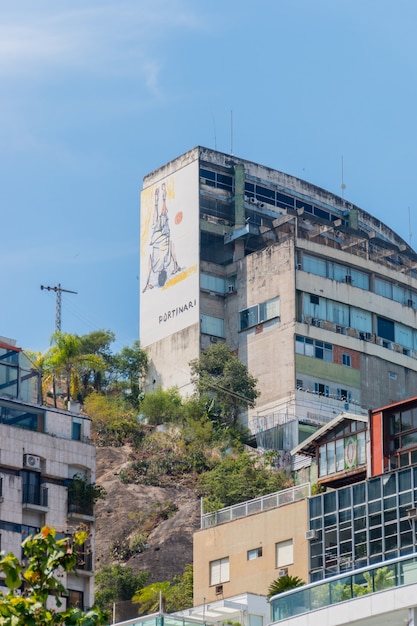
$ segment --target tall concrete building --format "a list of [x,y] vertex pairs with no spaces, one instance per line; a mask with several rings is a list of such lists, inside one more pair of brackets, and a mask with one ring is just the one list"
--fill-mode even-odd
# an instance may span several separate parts
[[142,346],[148,350],[151,366],[147,387],[177,385],[183,394],[191,393],[189,362],[214,342],[226,341],[257,379],[260,392],[256,407],[240,418],[257,434],[260,445],[288,450],[309,434],[310,424],[328,422],[343,411],[364,415],[371,408],[414,396],[417,382],[417,255],[403,239],[375,217],[344,199],[298,178],[239,158],[198,146],[146,176],[141,197],[141,220],[140,335]]

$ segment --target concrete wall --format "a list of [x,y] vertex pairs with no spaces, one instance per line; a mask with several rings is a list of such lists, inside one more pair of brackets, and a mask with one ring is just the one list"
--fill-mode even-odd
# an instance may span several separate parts
[[[266,512],[253,515],[196,532],[194,536],[194,605],[213,601],[220,598],[215,593],[215,586],[210,586],[210,561],[229,557],[230,571],[230,581],[223,583],[223,596],[227,597],[246,592],[265,595],[271,582],[277,578],[279,570],[276,566],[276,543],[293,539],[294,562],[287,566],[289,575],[298,576],[304,580],[308,581],[308,543],[305,538],[307,527],[307,500],[302,500]],[[262,546],[262,557],[252,560],[247,560],[247,551]]]
[[180,393],[185,396],[193,394],[193,387],[190,381],[191,376],[189,366],[189,362],[193,359],[199,357],[200,341],[199,323],[185,329],[147,347],[147,351],[149,356],[149,368],[145,388],[146,391],[151,391],[159,386],[165,389],[175,386],[178,386]]

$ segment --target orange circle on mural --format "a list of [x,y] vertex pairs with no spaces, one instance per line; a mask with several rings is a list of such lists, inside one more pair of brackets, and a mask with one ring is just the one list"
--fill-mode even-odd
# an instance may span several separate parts
[[175,216],[175,224],[177,225],[181,223],[183,218],[183,214],[182,211],[179,211]]

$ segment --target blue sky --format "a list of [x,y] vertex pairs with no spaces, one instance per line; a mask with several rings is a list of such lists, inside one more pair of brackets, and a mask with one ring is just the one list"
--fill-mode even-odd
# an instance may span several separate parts
[[47,350],[55,321],[55,294],[40,290],[40,285],[58,285],[79,293],[63,294],[62,331],[84,334],[101,327],[116,332],[115,350],[138,339],[139,281],[139,195],[144,175],[196,145],[217,148],[303,178],[336,193],[341,193],[342,155],[346,198],[372,213],[417,247],[416,157],[417,153],[417,4],[412,0],[256,0],[112,0],[2,0],[0,7],[0,195],[2,222],[2,305],[0,309],[0,335],[16,339],[21,348]]

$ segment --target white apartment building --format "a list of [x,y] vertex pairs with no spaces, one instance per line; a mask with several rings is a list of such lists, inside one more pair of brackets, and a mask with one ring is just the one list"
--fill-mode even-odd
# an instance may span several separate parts
[[[43,525],[54,527],[60,535],[70,535],[80,524],[84,524],[90,532],[90,540],[79,550],[79,560],[76,573],[63,574],[63,583],[70,593],[62,604],[69,606],[91,607],[94,601],[93,557],[94,553],[94,521],[93,502],[79,493],[85,483],[85,496],[88,496],[88,485],[95,481],[95,449],[90,440],[90,421],[88,417],[79,413],[43,406],[39,403],[40,377],[22,351],[11,339],[0,338],[0,534],[1,550],[21,557],[21,543],[28,535],[37,533]],[[78,484],[77,493],[70,487]]]

